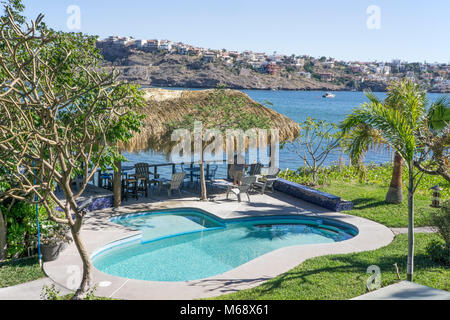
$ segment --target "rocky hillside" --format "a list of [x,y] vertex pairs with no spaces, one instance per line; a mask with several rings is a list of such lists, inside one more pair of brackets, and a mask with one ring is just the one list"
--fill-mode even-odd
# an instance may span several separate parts
[[247,68],[227,65],[220,61],[212,62],[203,61],[197,57],[165,53],[153,53],[138,51],[128,48],[119,48],[112,46],[102,46],[101,49],[106,61],[104,65],[105,69],[114,68],[121,71],[122,79],[148,86],[167,87],[212,88],[222,85],[234,89],[265,89],[288,90],[345,90],[344,86],[304,78],[294,73],[282,72],[278,75],[262,74]]

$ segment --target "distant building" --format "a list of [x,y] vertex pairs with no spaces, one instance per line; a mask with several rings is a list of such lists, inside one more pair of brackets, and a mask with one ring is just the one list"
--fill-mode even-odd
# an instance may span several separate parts
[[334,61],[326,61],[322,63],[323,67],[327,69],[331,69],[334,68]]
[[319,74],[321,81],[329,82],[334,80],[334,77],[332,73],[321,73]]
[[306,78],[307,79],[311,79],[311,73],[309,72],[298,72],[298,74],[302,77]]
[[207,52],[203,54],[202,59],[203,61],[208,62],[214,62],[217,58],[217,54],[213,52]]
[[148,40],[146,45],[145,47],[148,51],[153,52],[155,52],[159,50],[160,46],[160,40]]
[[265,67],[264,67],[266,72],[271,75],[278,75],[279,71],[279,66],[275,63],[272,62],[265,65]]
[[142,40],[140,39],[135,41],[135,46],[138,48],[142,48],[147,44],[147,40]]
[[167,40],[162,40],[159,45],[159,49],[165,51],[171,51],[172,49],[172,42]]

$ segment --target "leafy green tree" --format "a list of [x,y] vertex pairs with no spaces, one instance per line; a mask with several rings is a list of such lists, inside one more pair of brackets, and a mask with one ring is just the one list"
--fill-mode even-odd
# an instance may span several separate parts
[[[49,218],[57,223],[68,225],[83,264],[83,275],[74,299],[83,298],[90,287],[92,263],[80,235],[85,212],[76,202],[99,167],[113,166],[116,161],[123,159],[116,144],[131,138],[134,131],[138,131],[142,119],[136,108],[143,104],[142,95],[136,86],[117,82],[118,73],[102,73],[99,63],[101,56],[95,46],[96,38],[78,33],[55,32],[44,25],[42,14],[26,28],[8,7],[7,14],[0,19],[0,114],[0,168],[6,172],[10,187],[0,191],[0,201],[10,198],[38,205],[46,210]],[[74,190],[71,186],[73,179],[78,176],[83,177],[80,189]],[[66,200],[62,202],[55,193],[55,187],[60,187]],[[55,205],[63,210],[65,216],[60,216],[55,209]]]

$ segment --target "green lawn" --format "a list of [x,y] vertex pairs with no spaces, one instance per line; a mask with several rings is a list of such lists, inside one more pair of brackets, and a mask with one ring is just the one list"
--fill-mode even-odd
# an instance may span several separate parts
[[[282,300],[287,299],[315,300],[324,299],[349,299],[366,293],[366,281],[370,275],[365,272],[370,265],[377,265],[381,268],[382,286],[390,285],[398,281],[393,264],[398,264],[402,280],[406,280],[407,236],[403,234],[397,236],[393,242],[387,246],[373,251],[343,255],[331,255],[309,259],[295,268],[255,288],[217,297],[216,299]],[[437,236],[433,234],[416,234],[415,273],[414,281],[421,284],[448,291],[450,286],[450,269],[435,263],[427,256],[425,249],[426,245]]]
[[[388,164],[382,166],[368,165],[364,182],[360,182],[358,171],[354,167],[348,166],[341,169],[339,167],[333,166],[323,169],[319,176],[320,190],[339,196],[346,200],[350,200],[356,205],[354,209],[344,213],[363,217],[380,223],[390,227],[407,227],[408,224],[407,219],[408,212],[407,205],[407,195],[408,175],[405,167],[402,175],[403,179],[404,200],[402,204],[396,205],[385,203],[385,197],[388,190],[392,175],[392,166]],[[428,218],[430,214],[434,209],[430,207],[431,201],[431,193],[430,188],[436,185],[440,185],[443,189],[441,193],[443,199],[447,199],[450,195],[450,183],[439,176],[424,175],[422,178],[415,194],[415,226],[429,226]],[[300,169],[297,171],[283,171],[279,177],[295,182],[307,185],[311,183],[311,177]]]
[[45,275],[40,268],[39,263],[37,259],[27,259],[16,262],[7,264],[0,266],[0,288],[8,287],[27,282],[39,279],[45,277]]
[[[390,227],[407,227],[408,223],[407,219],[408,215],[407,195],[404,191],[404,200],[402,204],[396,205],[384,203],[385,197],[388,187],[377,184],[372,184],[353,182],[336,182],[320,188],[320,190],[339,196],[344,199],[352,201],[355,205],[354,209],[345,213],[362,217],[375,221]],[[430,207],[431,201],[431,196],[418,193],[415,196],[415,226],[429,226],[428,218],[430,214],[434,209]]]

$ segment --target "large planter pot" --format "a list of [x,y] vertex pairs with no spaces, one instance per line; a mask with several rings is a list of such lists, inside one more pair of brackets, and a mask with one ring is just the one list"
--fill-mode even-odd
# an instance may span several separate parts
[[41,246],[41,250],[42,258],[44,262],[48,262],[56,260],[58,257],[60,252],[64,250],[67,246],[67,244],[65,243],[60,243],[56,244],[42,244]]

